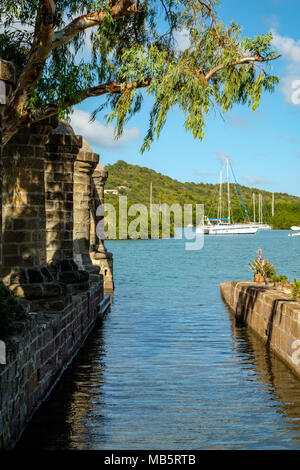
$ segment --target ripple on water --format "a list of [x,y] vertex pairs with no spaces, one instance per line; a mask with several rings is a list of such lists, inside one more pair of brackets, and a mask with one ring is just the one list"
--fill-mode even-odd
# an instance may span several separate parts
[[184,251],[184,241],[179,240],[114,242],[107,243],[109,249],[114,252],[116,290],[113,307],[101,330],[95,330],[55,390],[30,423],[19,444],[18,448],[63,449],[300,449],[300,382],[263,344],[257,336],[245,329],[236,328],[233,319],[219,297],[219,283],[223,281],[251,279],[247,268],[248,262],[256,256],[258,248],[262,248],[263,254],[293,279],[297,274],[299,262],[294,253],[296,240],[287,238],[287,232],[260,232],[254,237],[206,237],[204,249],[198,252]]

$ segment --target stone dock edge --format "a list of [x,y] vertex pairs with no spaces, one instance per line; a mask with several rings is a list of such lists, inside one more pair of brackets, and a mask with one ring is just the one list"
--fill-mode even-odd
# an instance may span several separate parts
[[286,363],[299,378],[300,376],[300,302],[291,300],[291,296],[273,288],[266,287],[262,284],[256,284],[252,282],[227,282],[220,284],[221,295],[224,301],[232,311],[235,317],[237,326],[247,326],[260,336],[267,346],[282,360]]

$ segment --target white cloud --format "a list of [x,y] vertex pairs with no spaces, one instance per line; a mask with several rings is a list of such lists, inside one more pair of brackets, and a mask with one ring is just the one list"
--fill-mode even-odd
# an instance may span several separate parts
[[292,38],[279,35],[276,31],[273,31],[273,46],[277,48],[279,52],[283,54],[283,58],[287,64],[286,75],[281,81],[281,88],[284,95],[288,104],[295,105],[300,104],[295,101],[295,86],[293,89],[293,84],[298,80],[300,80],[300,40],[296,40]]
[[265,18],[265,24],[272,30],[278,30],[280,26],[280,24],[279,17],[275,14],[274,14]]
[[279,52],[283,54],[285,58],[294,63],[299,63],[300,65],[300,40],[296,40],[292,38],[286,37],[281,36],[275,32],[273,32],[273,44],[277,49],[278,47]]
[[174,33],[174,38],[176,42],[177,50],[182,51],[183,51],[190,47],[191,44],[190,37],[188,30],[184,29],[180,31],[176,30]]
[[295,145],[299,144],[299,140],[293,136],[289,135],[286,135],[281,132],[277,133],[278,137],[292,144],[296,144]]
[[245,175],[247,176],[243,176],[244,181],[248,184],[252,186],[261,186],[268,185],[272,184],[272,181],[269,180],[260,175]]
[[232,163],[232,159],[224,152],[220,150],[215,152],[216,154],[216,158],[223,166],[226,162],[227,163],[228,158]]
[[103,147],[109,150],[113,150],[122,147],[124,143],[138,139],[140,135],[140,130],[136,127],[129,129],[125,129],[123,135],[119,139],[115,139],[114,134],[114,127],[110,125],[106,127],[97,120],[90,122],[91,117],[91,113],[81,110],[76,110],[76,108],[71,117],[71,124],[76,134],[82,135],[88,142],[92,146],[98,146]]
[[236,128],[252,132],[256,132],[257,130],[251,121],[251,120],[245,117],[236,114],[230,113],[228,113],[228,119],[231,125]]

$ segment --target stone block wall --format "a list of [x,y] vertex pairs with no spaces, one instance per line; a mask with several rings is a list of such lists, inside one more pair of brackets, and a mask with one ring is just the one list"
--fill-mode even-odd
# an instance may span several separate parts
[[237,324],[241,326],[248,326],[257,333],[268,346],[300,377],[300,302],[295,302],[291,300],[290,296],[280,291],[264,287],[263,285],[255,284],[248,282],[221,283],[221,293],[224,300],[234,313]]
[[73,228],[74,224],[73,215],[74,209],[73,202],[76,197],[76,193],[74,193],[74,164],[77,156],[82,146],[82,137],[70,134],[66,134],[66,125],[60,125],[52,132],[46,147],[44,164],[45,172],[45,195],[46,217],[46,234],[47,264],[58,259],[66,259],[73,258]]
[[92,182],[92,175],[99,161],[99,155],[92,152],[92,150],[84,140],[83,145],[76,158],[74,169],[74,230],[73,234],[74,246],[74,258],[77,263],[89,269],[91,269],[93,265],[90,257],[90,234],[91,218],[90,209],[93,197],[91,184]]
[[104,189],[108,174],[107,172],[99,162],[92,176],[92,205],[90,209],[91,213],[90,239],[91,241],[90,248],[91,246],[91,256],[93,264],[99,268],[100,272],[103,276],[104,282],[104,288],[105,292],[113,292],[114,288],[113,273],[113,258],[112,253],[108,252],[104,244],[104,240],[100,238],[97,233],[97,226],[103,219],[103,211],[99,211],[98,210],[99,207],[103,206],[104,202]]
[[[0,180],[1,239],[0,282],[5,285],[6,292],[13,291],[18,297],[17,315],[9,333],[0,332],[0,340],[5,340],[7,347],[7,365],[0,365],[0,448],[12,447],[32,414],[49,392],[64,369],[77,351],[96,321],[104,292],[103,277],[100,264],[94,264],[90,254],[95,252],[95,234],[91,229],[91,220],[96,217],[92,212],[94,195],[92,175],[99,162],[99,156],[83,143],[82,137],[76,135],[68,123],[59,122],[54,118],[42,121],[18,132],[6,145],[2,145],[3,106],[0,102]],[[5,92],[9,93],[13,88],[14,70],[10,63],[3,64],[0,60],[0,76],[5,82]],[[103,262],[112,255],[104,252]]]
[[29,419],[51,390],[68,364],[76,354],[95,324],[98,317],[98,312],[97,308],[102,298],[101,290],[98,283],[93,283],[87,293],[69,296],[67,304],[52,304],[52,309],[42,312],[40,305],[36,303],[35,307],[24,321],[19,323],[17,331],[7,342],[7,366],[0,365],[0,450],[12,448],[20,436]]
[[46,222],[44,173],[45,143],[53,127],[57,125],[56,121],[52,122],[48,122],[23,130],[14,136],[11,140],[2,150],[2,231],[3,235],[2,260],[2,276],[10,275],[18,267],[24,266],[38,269],[47,264],[46,247]]

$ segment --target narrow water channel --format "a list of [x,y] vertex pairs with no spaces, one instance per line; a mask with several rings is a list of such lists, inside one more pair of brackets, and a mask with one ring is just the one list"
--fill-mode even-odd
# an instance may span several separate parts
[[101,328],[96,328],[56,388],[31,421],[18,444],[17,449],[300,449],[300,382],[280,360],[270,353],[258,337],[246,329],[236,328],[232,317],[220,298],[219,283],[223,281],[252,279],[247,267],[248,262],[256,256],[258,248],[262,248],[264,257],[276,264],[282,274],[288,274],[291,278],[300,277],[299,240],[288,238],[287,232],[259,232],[256,236],[206,237],[204,248],[199,251],[185,251],[184,240],[132,241],[117,241],[106,244],[114,254],[116,289],[112,311],[107,316]]

